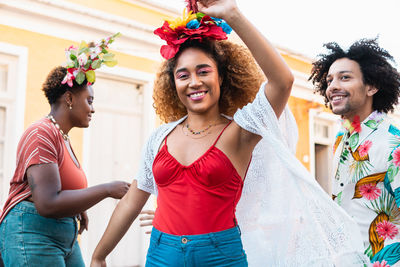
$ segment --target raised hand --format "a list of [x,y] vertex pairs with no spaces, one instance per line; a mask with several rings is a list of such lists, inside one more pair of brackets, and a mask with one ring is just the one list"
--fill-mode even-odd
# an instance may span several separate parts
[[235,0],[199,0],[198,3],[198,7],[199,11],[204,13],[210,16],[220,18],[227,20],[229,20],[229,17],[239,10],[238,9],[238,8]]
[[198,11],[197,0],[186,0],[187,6],[188,11],[193,11],[195,13],[199,12]]
[[116,199],[120,199],[128,192],[130,185],[131,184],[123,181],[115,181],[107,184],[107,192],[109,196]]

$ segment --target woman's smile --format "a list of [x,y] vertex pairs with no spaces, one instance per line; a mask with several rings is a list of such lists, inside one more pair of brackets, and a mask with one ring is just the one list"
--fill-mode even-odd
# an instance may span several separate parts
[[199,101],[203,99],[206,95],[209,92],[207,91],[198,91],[188,94],[188,97],[193,101]]

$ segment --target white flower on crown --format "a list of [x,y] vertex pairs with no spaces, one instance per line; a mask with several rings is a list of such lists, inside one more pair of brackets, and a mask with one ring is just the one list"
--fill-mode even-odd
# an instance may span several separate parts
[[67,49],[65,49],[65,54],[66,58],[70,60],[70,58],[71,52]]
[[71,53],[72,54],[76,56],[77,54],[77,47],[75,47],[72,45],[66,49],[65,50],[65,54],[67,59],[71,59],[70,55],[71,57]]
[[73,76],[76,77],[79,71],[78,69],[77,69],[73,71]]
[[102,48],[98,45],[94,46],[96,47],[91,47],[90,50],[89,55],[90,53],[90,58],[93,59],[97,57],[102,51]]
[[78,57],[77,59],[80,66],[82,66],[86,65],[88,59],[86,54],[85,53],[81,53]]

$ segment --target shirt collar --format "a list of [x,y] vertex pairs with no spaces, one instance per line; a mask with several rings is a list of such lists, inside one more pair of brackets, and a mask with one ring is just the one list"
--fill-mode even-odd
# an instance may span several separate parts
[[369,129],[375,130],[378,126],[385,118],[387,116],[386,113],[382,113],[377,111],[373,111],[363,122],[360,122],[358,116],[355,116],[355,119],[351,122],[350,120],[344,119],[341,120],[342,130],[342,132],[346,133],[350,133],[350,135],[354,134],[355,133],[360,133],[364,130]]
[[349,141],[352,151],[355,151],[357,147],[361,144],[364,139],[377,129],[380,124],[386,117],[386,113],[382,113],[377,111],[373,111],[364,121],[360,122],[355,118],[352,123],[348,120],[342,120],[342,129],[341,131],[344,135]]

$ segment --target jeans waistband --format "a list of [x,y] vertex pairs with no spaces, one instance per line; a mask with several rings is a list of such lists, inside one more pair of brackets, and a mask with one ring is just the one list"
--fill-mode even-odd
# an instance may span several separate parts
[[[37,210],[34,203],[29,201],[21,201],[12,208],[10,212],[20,212],[29,213],[33,214],[40,215]],[[72,216],[74,217],[66,217],[60,218],[58,219],[66,220],[70,220],[76,222],[76,216]]]
[[28,201],[24,200],[15,205],[12,209],[12,210],[17,211],[26,212],[35,214],[39,214],[33,202]]
[[151,235],[151,239],[159,243],[166,243],[172,245],[179,245],[177,246],[186,245],[200,245],[217,244],[220,242],[237,239],[241,240],[240,239],[240,230],[238,226],[234,227],[226,230],[204,234],[196,235],[180,235],[182,236],[169,234],[160,231],[153,227]]

